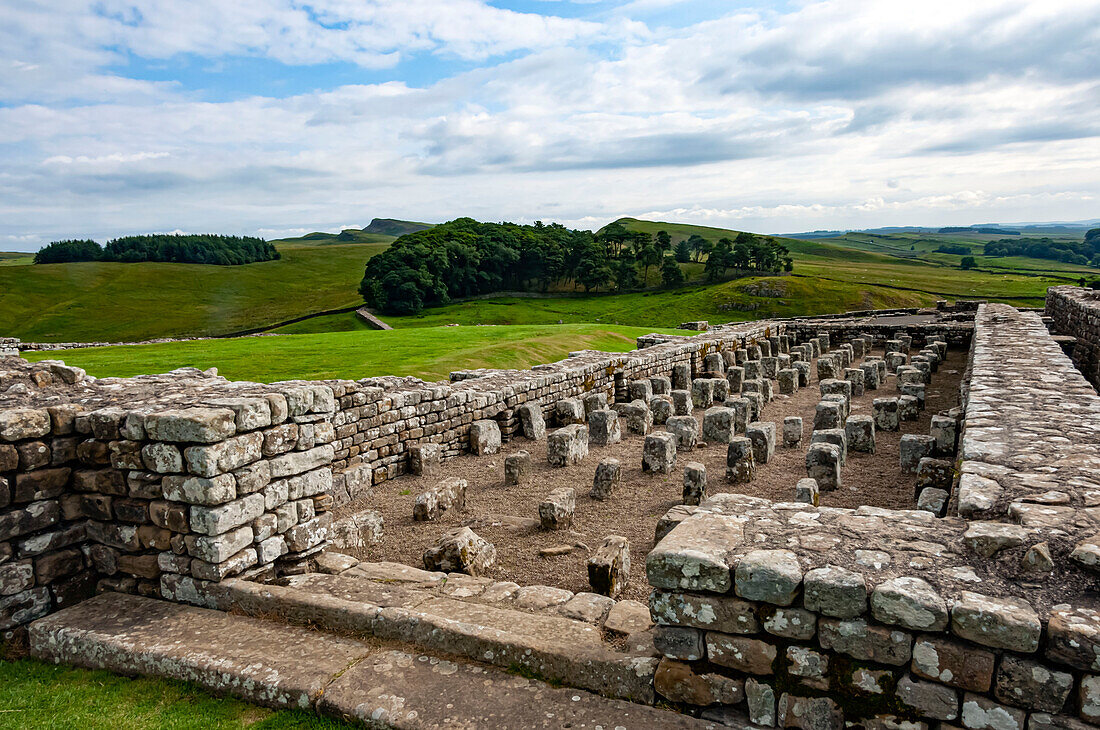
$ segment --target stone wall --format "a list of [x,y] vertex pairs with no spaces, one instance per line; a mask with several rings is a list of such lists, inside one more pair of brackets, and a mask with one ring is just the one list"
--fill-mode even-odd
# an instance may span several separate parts
[[20,340],[13,338],[0,338],[0,357],[18,355],[20,344]]
[[1100,291],[1069,286],[1060,286],[1047,289],[1046,313],[1053,321],[1053,330],[1060,334],[1070,335],[1076,338],[1073,349],[1073,361],[1092,385],[1100,389]]
[[[945,519],[918,510],[840,509],[719,494],[695,508],[656,547],[646,559],[657,645],[663,656],[654,680],[657,694],[716,720],[746,712],[755,725],[839,730],[854,725],[871,728],[965,727],[974,730],[1077,728],[1100,723],[1100,605],[1095,591],[1100,467],[1100,400],[1049,336],[1038,317],[1001,305],[982,305],[976,314],[955,507]],[[975,512],[980,490],[988,497]]]
[[97,379],[55,360],[30,363],[14,356],[0,360],[0,632],[7,632],[102,589],[188,601],[207,584],[232,576],[263,580],[306,570],[326,544],[329,511],[336,502],[360,496],[374,483],[404,472],[411,445],[427,442],[439,443],[446,458],[469,450],[470,426],[475,420],[496,419],[506,439],[517,429],[516,407],[532,401],[548,408],[560,399],[595,392],[624,397],[626,380],[669,373],[675,364],[686,363],[698,370],[706,353],[737,346],[774,332],[766,322],[716,329],[700,338],[670,337],[634,353],[580,352],[565,360],[524,371],[473,371],[457,382],[428,383],[412,378],[375,378],[356,381],[237,383],[189,367],[165,375]]

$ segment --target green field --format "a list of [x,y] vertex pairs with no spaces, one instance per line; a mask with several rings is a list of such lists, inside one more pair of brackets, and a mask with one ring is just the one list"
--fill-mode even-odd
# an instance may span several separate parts
[[341,244],[323,241],[278,244],[281,260],[237,266],[216,266],[191,264],[94,262],[0,267],[0,333],[29,341],[134,341],[162,337],[226,334],[285,321],[309,313],[355,305],[361,301],[357,290],[367,258],[389,246],[389,242]]
[[[1100,270],[1039,259],[982,257],[980,253],[990,234],[851,234],[812,241],[782,239],[795,260],[791,276],[742,278],[710,285],[703,284],[703,264],[694,262],[682,266],[692,283],[672,290],[658,288],[658,268],[650,268],[648,291],[574,298],[558,292],[548,298],[506,296],[462,302],[427,310],[419,316],[385,318],[395,328],[485,324],[537,325],[586,323],[670,327],[687,320],[734,321],[773,316],[809,315],[878,307],[927,306],[939,299],[993,299],[1023,306],[1041,306],[1047,287],[1100,276]],[[366,260],[394,240],[386,235],[353,230],[338,234],[318,233],[277,242],[282,260],[232,267],[153,263],[82,263],[30,266],[27,254],[0,254],[0,333],[30,341],[132,341],[162,337],[227,334],[247,329],[269,328],[295,317],[359,304],[357,289]],[[710,240],[737,236],[734,230],[622,218],[625,227],[652,233],[666,229],[675,243],[696,233]],[[350,313],[322,316],[273,329],[279,333],[363,332],[367,328]],[[961,256],[935,252],[942,243],[966,244],[978,258],[978,270],[960,270]]]
[[233,699],[215,697],[194,685],[155,679],[131,679],[108,672],[59,667],[32,660],[0,661],[0,730],[67,730],[72,727],[90,730],[143,730],[150,728],[169,730],[237,730],[245,728],[256,730],[341,730],[352,726],[303,711],[273,711]]
[[230,379],[269,382],[288,379],[354,379],[386,375],[412,375],[429,380],[446,379],[451,371],[472,368],[524,368],[566,357],[571,350],[590,349],[621,352],[634,350],[636,337],[655,330],[643,327],[617,327],[593,324],[587,325],[496,327],[443,327],[409,330],[338,332],[304,335],[271,336],[70,350],[63,353],[51,352],[25,353],[29,360],[62,358],[69,364],[85,368],[91,375],[124,377],[144,373],[163,372],[180,367],[218,368],[220,374]]

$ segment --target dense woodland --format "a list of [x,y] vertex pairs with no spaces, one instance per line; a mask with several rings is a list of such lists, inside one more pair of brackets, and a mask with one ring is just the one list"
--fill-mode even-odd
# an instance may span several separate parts
[[1025,256],[1035,258],[1054,260],[1069,264],[1100,266],[1100,228],[1089,230],[1082,243],[1058,239],[1040,238],[1004,239],[987,243],[984,248],[984,255],[989,256]]
[[650,270],[659,271],[664,286],[675,286],[686,281],[681,263],[702,262],[707,279],[713,282],[735,271],[767,272],[790,271],[793,264],[787,248],[770,238],[746,233],[712,242],[695,235],[673,245],[671,236],[662,230],[653,236],[613,223],[598,233],[569,229],[557,224],[481,223],[468,218],[463,218],[400,237],[390,248],[369,260],[359,291],[369,305],[389,314],[410,314],[460,298],[503,291],[549,291],[552,286],[571,285],[586,292],[635,290],[643,287]]
[[191,235],[156,234],[122,237],[110,241],[103,247],[93,240],[66,240],[53,242],[39,250],[35,256],[34,263],[41,264],[88,261],[143,262],[147,261],[223,265],[237,265],[279,259],[280,255],[273,245],[260,238],[229,236],[211,234]]

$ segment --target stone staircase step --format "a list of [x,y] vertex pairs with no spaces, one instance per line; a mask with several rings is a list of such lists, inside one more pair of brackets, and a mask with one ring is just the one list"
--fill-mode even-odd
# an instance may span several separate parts
[[658,661],[649,645],[647,652],[625,652],[605,641],[599,629],[591,624],[558,616],[533,613],[434,595],[426,591],[344,575],[311,574],[294,577],[287,586],[261,584],[240,580],[225,581],[211,588],[210,599],[214,607],[241,611],[254,616],[273,616],[327,630],[411,644],[425,651],[451,654],[506,668],[519,668],[543,679],[594,692],[603,696],[646,704],[654,704],[653,677]]
[[267,707],[312,709],[333,717],[359,721],[371,727],[408,729],[452,727],[515,728],[715,728],[715,724],[669,711],[595,695],[580,690],[563,689],[481,665],[372,645],[283,623],[124,594],[107,593],[37,621],[30,626],[31,654],[39,659],[132,675],[154,676],[194,682],[213,692],[232,695]]

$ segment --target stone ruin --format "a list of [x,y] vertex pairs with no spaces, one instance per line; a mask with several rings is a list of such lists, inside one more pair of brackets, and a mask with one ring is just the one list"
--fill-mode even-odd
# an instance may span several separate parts
[[[193,627],[199,620],[251,636],[245,614],[323,629],[311,637],[328,655],[380,657],[327,636],[362,635],[461,658],[485,685],[479,707],[463,705],[467,720],[495,695],[489,667],[502,668],[607,697],[679,711],[613,709],[648,727],[748,727],[1015,730],[1100,727],[1100,607],[1095,586],[1100,554],[1100,397],[1096,396],[1100,302],[1084,289],[1051,288],[1044,313],[977,303],[710,327],[696,337],[647,335],[632,354],[584,352],[526,371],[462,371],[441,384],[391,377],[352,381],[237,383],[192,368],[155,376],[96,379],[59,361],[0,360],[0,628],[10,640],[27,639],[35,656],[122,671],[182,676],[268,704],[312,706],[328,714],[408,727],[398,705],[356,695],[362,675],[317,661],[326,683],[291,690],[278,675],[246,690]],[[330,517],[335,505],[370,499],[373,488],[408,471],[439,476],[439,488],[416,504],[424,519],[464,504],[466,484],[445,475],[447,461],[462,454],[493,454],[504,441],[545,438],[562,465],[584,461],[591,443],[643,437],[643,468],[652,475],[684,470],[684,501],[658,521],[656,545],[644,560],[651,592],[648,607],[617,598],[631,558],[624,539],[608,535],[588,560],[591,594],[480,577],[496,550],[467,526],[448,536],[427,568],[357,561],[328,548],[342,529]],[[874,453],[875,434],[914,416],[947,351],[967,351],[960,408],[932,416],[930,432],[901,438],[900,463],[916,484],[912,509],[823,507],[820,496],[843,485],[848,452]],[[580,490],[608,500],[621,471],[616,458],[595,465],[595,482],[552,492],[538,510],[544,529],[568,529]],[[790,501],[771,501],[752,494],[755,473],[781,447],[806,451],[806,475],[790,485]],[[812,424],[792,416],[777,424],[755,418],[769,400],[808,386],[822,391]],[[701,437],[728,448],[724,491],[708,494],[706,468],[683,460],[685,443]],[[518,485],[530,469],[520,451],[506,462],[506,478]],[[875,396],[871,415],[850,412],[859,393]],[[408,667],[404,683],[436,687]],[[691,408],[706,410],[701,423],[682,421]]]

